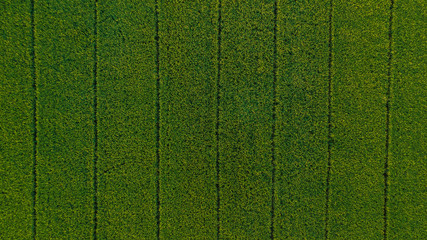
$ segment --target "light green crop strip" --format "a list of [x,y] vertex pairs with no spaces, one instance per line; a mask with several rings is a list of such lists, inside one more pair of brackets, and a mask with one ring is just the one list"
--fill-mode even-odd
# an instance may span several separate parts
[[275,225],[274,224],[275,239],[324,239],[325,229],[325,207],[328,152],[328,79],[329,37],[329,0],[319,0],[315,1],[279,1],[278,10],[278,78],[277,85],[278,104],[276,144],[277,158]]
[[99,129],[98,140],[99,144],[98,173],[99,186],[98,191],[98,228],[97,233],[98,239],[156,239],[157,226],[156,217],[156,137],[155,129],[156,123],[155,115],[156,91],[156,68],[155,13],[155,1],[142,1],[121,0],[117,1],[98,1],[98,109]]
[[33,86],[34,78],[33,71],[32,52],[31,1],[17,1],[10,0],[1,2],[0,27],[2,34],[0,44],[0,120],[0,238],[9,239],[31,239],[33,232],[33,175],[34,151],[35,143],[33,138],[35,125],[33,119],[35,90]]
[[427,5],[425,1],[403,1],[399,0],[394,3],[392,19],[391,76],[390,133],[390,152],[388,185],[389,183],[388,200],[388,224],[387,233],[388,239],[427,239],[427,213],[426,209],[427,189],[427,141],[426,137],[427,129],[427,62],[426,31],[427,27],[426,16]]
[[160,239],[215,239],[217,230],[217,199],[216,176],[216,109],[217,23],[217,1],[160,1],[159,12],[160,66]]
[[94,88],[93,84],[94,76],[94,2],[80,0],[64,1],[40,0],[35,2],[35,23],[36,71],[38,79],[38,116],[37,169],[38,183],[36,208],[37,216],[37,239],[83,239],[93,235],[94,197],[93,181],[94,137]]
[[331,123],[332,127],[331,134],[332,141],[331,154],[329,221],[329,239],[383,239],[384,169],[384,163],[386,156],[386,115],[388,55],[389,45],[388,33],[390,1],[340,1],[333,2],[332,44]]
[[275,2],[262,0],[250,1],[227,1],[222,1],[221,70],[220,84],[221,88],[220,100],[219,157],[220,175],[220,239],[270,239],[271,229],[272,160],[273,98],[273,87],[274,73],[273,69],[274,55],[274,10]]

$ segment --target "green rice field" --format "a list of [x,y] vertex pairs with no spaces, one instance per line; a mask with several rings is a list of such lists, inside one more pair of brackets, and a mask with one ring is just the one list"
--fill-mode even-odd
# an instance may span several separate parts
[[427,2],[422,0],[103,0],[0,0],[0,43],[0,240],[111,239],[183,240],[238,239],[423,240],[427,238]]

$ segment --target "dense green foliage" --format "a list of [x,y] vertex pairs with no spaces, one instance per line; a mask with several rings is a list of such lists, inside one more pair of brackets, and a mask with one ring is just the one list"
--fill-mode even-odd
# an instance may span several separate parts
[[272,173],[272,116],[273,92],[273,69],[274,51],[273,30],[274,26],[273,1],[252,1],[246,4],[235,1],[222,1],[221,70],[220,74],[219,155],[220,185],[220,237],[227,239],[247,239],[268,238],[270,234]]
[[156,55],[154,5],[154,1],[125,1],[97,1],[97,17],[98,21],[97,30],[97,58],[98,62],[97,87],[98,96],[97,100],[98,138],[97,178],[98,182],[97,215],[97,235],[99,239],[156,239],[156,133],[155,129],[156,75]]
[[386,158],[386,104],[387,96],[389,39],[388,38],[390,9],[390,1],[345,1],[334,1],[332,32],[332,89],[331,94],[332,122],[332,136],[331,163],[332,167],[330,183],[330,199],[329,234],[332,239],[383,239],[384,175],[384,162]]
[[427,56],[426,33],[427,26],[426,15],[426,2],[421,0],[414,1],[396,1],[393,20],[393,39],[392,43],[393,55],[391,69],[392,73],[391,88],[390,120],[391,124],[390,132],[391,138],[390,143],[389,178],[388,231],[389,239],[423,239],[427,237],[427,213],[426,209],[427,189],[427,141],[426,137],[427,131]]
[[425,134],[427,130],[425,16],[425,1],[321,0],[308,1],[240,0],[175,1],[87,0],[5,0],[0,3],[1,18],[0,119],[0,239],[426,239],[427,166]]
[[20,2],[11,0],[0,3],[0,27],[1,31],[0,58],[0,238],[9,239],[30,239],[33,220],[32,214],[33,210],[33,150],[33,106],[34,100],[32,84],[33,78],[31,51],[31,6],[28,1]]
[[36,235],[38,239],[81,239],[92,235],[94,189],[92,181],[93,177],[94,141],[94,91],[93,86],[94,70],[93,46],[94,42],[93,31],[94,21],[93,14],[94,4],[88,1],[72,0],[65,5],[59,1],[36,1],[34,7],[35,21],[35,48],[36,90],[37,102],[36,109],[37,145],[36,168],[37,176],[36,183],[37,187],[36,204]]
[[216,77],[217,29],[216,18],[217,11],[215,1],[186,2],[182,1],[161,1],[159,6],[160,52],[159,60],[160,72],[160,239],[210,239],[216,236],[217,213],[216,179],[216,140],[215,136],[216,116]]
[[328,153],[328,99],[329,17],[330,10],[329,1],[322,0],[297,2],[291,0],[282,2],[278,6],[278,19],[277,46],[278,50],[277,79],[277,96],[278,102],[277,113],[276,149],[277,155],[276,159],[277,173],[275,191],[276,212],[274,222],[275,236],[279,239],[323,239],[325,232],[325,208]]

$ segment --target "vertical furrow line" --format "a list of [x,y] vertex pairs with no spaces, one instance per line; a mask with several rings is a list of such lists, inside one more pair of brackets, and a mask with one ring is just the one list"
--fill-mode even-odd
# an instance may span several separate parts
[[270,234],[270,238],[274,240],[274,229],[275,207],[275,187],[276,163],[275,141],[276,129],[276,114],[278,102],[277,99],[277,14],[278,8],[277,4],[277,0],[275,0],[273,8],[274,15],[273,38],[273,43],[274,47],[273,52],[273,96],[272,117],[272,122],[273,120],[272,129],[271,141],[272,147],[272,158],[271,162],[272,166],[272,176],[271,197],[271,215]]
[[32,213],[32,239],[36,239],[37,215],[36,209],[37,185],[37,103],[38,99],[37,90],[38,92],[37,85],[36,71],[35,60],[35,21],[34,10],[35,6],[34,0],[31,0],[31,60],[31,72],[33,81],[32,85],[33,95],[33,107],[32,105],[33,111],[33,166],[32,173],[33,177],[32,208],[33,212]]
[[94,100],[93,98],[94,112],[93,120],[94,128],[94,148],[93,171],[93,177],[94,199],[94,214],[93,218],[94,224],[93,235],[93,239],[97,240],[97,227],[98,223],[97,219],[98,203],[98,181],[97,176],[98,168],[97,170],[98,154],[98,124],[97,113],[98,103],[97,94],[98,88],[97,84],[98,66],[98,48],[97,50],[98,32],[97,25],[98,21],[98,17],[97,0],[95,0],[94,3],[94,50],[93,58],[94,63],[93,74],[94,77],[93,82]]
[[157,229],[156,233],[157,239],[160,239],[160,71],[159,58],[160,54],[159,43],[159,4],[158,0],[155,0],[155,32],[156,54],[155,60],[156,62],[156,110],[155,114],[156,126],[156,215]]
[[391,0],[390,5],[389,29],[388,36],[389,40],[388,63],[387,82],[386,99],[387,97],[386,104],[386,138],[385,147],[386,153],[384,167],[384,225],[384,240],[388,239],[387,238],[388,218],[387,212],[388,213],[387,209],[388,195],[388,190],[389,182],[388,184],[389,159],[389,155],[390,133],[390,110],[391,78],[392,56],[393,58],[392,51],[392,31],[394,0]]
[[222,4],[221,0],[219,0],[218,5],[218,25],[217,42],[218,46],[217,53],[217,81],[216,85],[217,89],[216,98],[217,107],[216,112],[216,180],[217,202],[217,239],[220,239],[220,174],[219,163],[220,159],[219,146],[219,126],[220,104],[220,88],[221,66],[221,42],[222,22],[222,18],[221,14],[222,8]]
[[332,123],[331,119],[332,111],[331,101],[332,87],[332,33],[332,20],[333,6],[333,2],[334,1],[330,0],[329,25],[329,30],[328,49],[329,53],[328,58],[328,150],[327,165],[326,188],[326,192],[325,215],[325,239],[329,239],[329,216],[330,194],[330,188],[331,166],[332,168],[331,159],[331,152],[332,138],[331,134],[332,128]]

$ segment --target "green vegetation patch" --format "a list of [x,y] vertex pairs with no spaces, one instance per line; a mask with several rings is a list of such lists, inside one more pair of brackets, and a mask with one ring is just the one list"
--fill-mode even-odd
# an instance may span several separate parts
[[5,0],[0,3],[1,21],[0,122],[0,239],[387,239],[427,239],[425,202],[426,192],[426,90],[425,3],[420,1],[268,0],[149,1],[113,0],[27,0],[17,1]]

